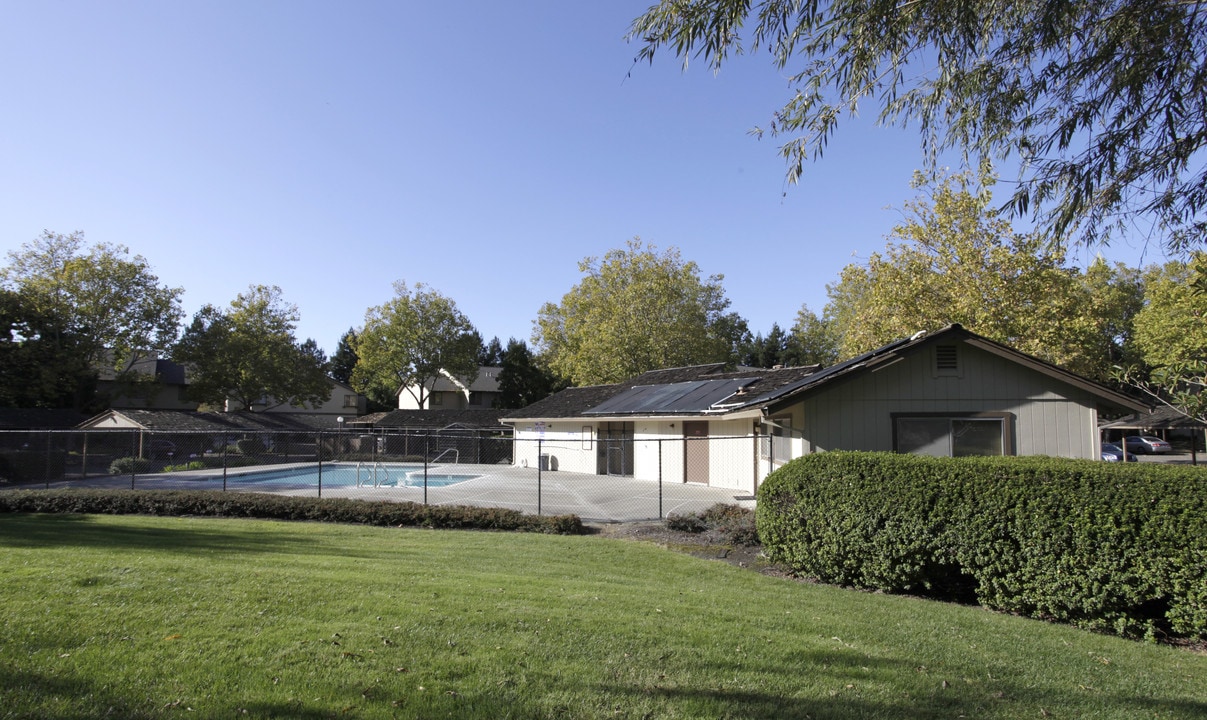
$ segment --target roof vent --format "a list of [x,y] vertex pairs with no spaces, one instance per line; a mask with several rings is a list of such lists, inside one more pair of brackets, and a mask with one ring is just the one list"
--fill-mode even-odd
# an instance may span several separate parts
[[935,367],[937,372],[941,374],[955,374],[959,371],[957,345],[937,345],[935,348]]

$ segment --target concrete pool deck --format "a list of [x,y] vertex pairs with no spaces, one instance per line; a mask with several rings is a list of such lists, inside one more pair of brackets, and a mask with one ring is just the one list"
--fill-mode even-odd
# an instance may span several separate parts
[[[449,486],[424,488],[362,485],[323,485],[320,496],[401,502],[406,501],[436,505],[464,505],[507,508],[534,515],[578,515],[583,521],[609,523],[661,519],[671,514],[698,511],[719,503],[754,508],[754,500],[740,490],[699,485],[557,471],[546,471],[502,465],[457,465],[430,466],[429,474],[470,474],[478,477]],[[132,484],[130,476],[108,476],[50,483],[51,488],[74,487],[136,489],[223,490],[223,480],[211,470],[135,476]],[[270,482],[240,482],[240,474],[311,467],[315,464],[294,464],[232,469],[227,473],[226,490],[233,492],[257,492],[312,497],[320,495],[317,483],[299,483],[286,480]],[[324,463],[324,473],[346,472],[354,466]]]

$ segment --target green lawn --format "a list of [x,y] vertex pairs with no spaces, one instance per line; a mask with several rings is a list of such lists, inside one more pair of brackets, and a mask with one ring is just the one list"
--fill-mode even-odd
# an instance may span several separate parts
[[135,717],[458,718],[1207,718],[1207,655],[1143,644],[963,607],[785,581],[635,542],[595,538],[182,518],[8,515],[0,524],[0,717],[61,718]]

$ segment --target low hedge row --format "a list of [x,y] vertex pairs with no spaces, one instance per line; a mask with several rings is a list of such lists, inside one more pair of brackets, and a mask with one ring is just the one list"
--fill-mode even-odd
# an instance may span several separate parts
[[757,527],[768,557],[823,582],[894,592],[922,593],[977,601],[985,607],[1127,636],[1207,638],[1207,470],[1183,466],[1119,464],[1046,458],[931,458],[908,455],[830,452],[800,457],[769,476],[758,492]]
[[144,514],[149,515],[227,517],[295,520],[388,526],[539,532],[551,534],[582,534],[585,528],[577,515],[535,516],[508,509],[464,506],[425,505],[408,502],[401,503],[334,498],[308,498],[252,493],[227,493],[214,491],[69,490],[29,490],[0,492],[0,513]]

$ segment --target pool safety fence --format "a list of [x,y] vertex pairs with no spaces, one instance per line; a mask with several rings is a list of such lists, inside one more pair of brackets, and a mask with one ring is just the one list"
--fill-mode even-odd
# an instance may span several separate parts
[[661,519],[670,514],[702,510],[718,503],[751,505],[759,482],[786,459],[775,438],[726,437],[602,438],[590,433],[580,437],[516,438],[503,431],[381,431],[325,430],[309,432],[166,432],[126,429],[95,431],[0,431],[0,489],[69,488],[213,490],[510,508],[537,515],[576,514],[588,521],[612,522]]

